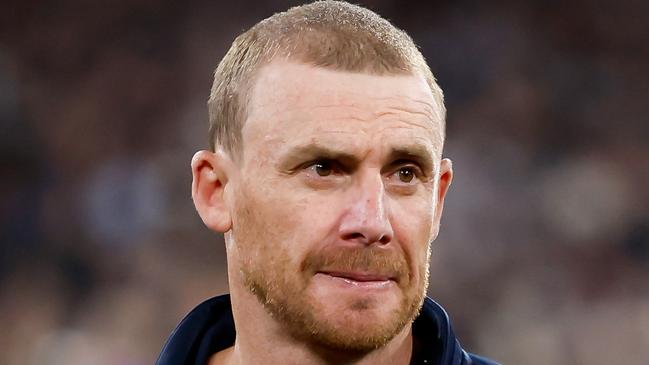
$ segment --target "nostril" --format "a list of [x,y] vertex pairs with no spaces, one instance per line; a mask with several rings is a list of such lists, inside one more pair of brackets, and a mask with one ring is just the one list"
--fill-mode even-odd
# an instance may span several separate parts
[[365,240],[366,238],[364,235],[358,232],[354,232],[347,235],[344,239],[349,240]]
[[361,232],[354,232],[342,236],[343,239],[347,241],[355,241],[366,245],[371,244],[377,244],[384,245],[390,243],[392,239],[390,234],[385,234],[381,235],[375,234],[364,234]]
[[379,238],[378,242],[379,242],[384,245],[389,243],[391,240],[391,236],[387,234],[384,235]]

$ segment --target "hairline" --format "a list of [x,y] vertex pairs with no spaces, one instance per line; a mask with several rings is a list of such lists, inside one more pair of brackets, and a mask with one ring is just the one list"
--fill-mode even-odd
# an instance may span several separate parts
[[[243,146],[241,131],[246,122],[251,97],[261,69],[265,66],[280,59],[326,69],[354,73],[361,73],[380,76],[399,75],[421,76],[431,91],[435,107],[435,113],[441,128],[440,133],[443,144],[445,135],[446,115],[443,93],[423,56],[417,46],[409,35],[372,11],[352,4],[335,1],[316,1],[316,2],[295,7],[262,20],[237,37],[215,71],[215,77],[208,103],[210,115],[210,149],[218,148],[229,152],[236,160],[242,154]],[[353,23],[357,19],[360,23],[359,39],[367,45],[370,53],[374,52],[374,61],[362,55],[345,61],[346,53],[342,53],[342,62],[335,53],[321,54],[318,48],[333,46],[334,53],[340,47],[348,47],[347,38],[337,38],[352,34],[351,39],[356,39]],[[374,42],[385,45],[386,52],[376,51]],[[338,13],[343,17],[343,21],[332,20]],[[342,28],[330,28],[336,24]]]
[[[312,61],[306,60],[302,57],[296,57],[288,52],[280,53],[276,52],[270,54],[269,57],[262,57],[254,66],[240,81],[238,89],[239,104],[239,131],[242,131],[247,122],[249,109],[253,91],[259,79],[259,75],[264,68],[276,62],[285,62],[299,64],[327,70],[384,77],[397,76],[412,76],[421,78],[426,84],[430,90],[435,108],[433,108],[435,120],[431,120],[432,123],[438,123],[440,128],[439,134],[440,140],[440,155],[445,143],[446,112],[444,102],[440,105],[436,96],[439,92],[434,89],[423,71],[418,68],[414,67],[410,70],[395,70],[377,71],[368,66],[361,70],[349,70],[342,66],[338,65],[333,65],[329,66],[319,65]],[[240,133],[240,139],[236,144],[232,146],[232,150],[225,149],[232,159],[239,163],[243,157],[244,145],[243,137]],[[214,137],[210,142],[215,150],[224,147],[217,144]]]

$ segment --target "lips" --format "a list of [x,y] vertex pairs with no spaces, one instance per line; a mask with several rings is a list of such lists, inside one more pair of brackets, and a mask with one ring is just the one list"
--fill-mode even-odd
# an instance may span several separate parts
[[355,281],[360,282],[374,282],[395,281],[395,277],[389,275],[372,273],[358,272],[351,272],[329,271],[321,271],[319,273],[334,277]]

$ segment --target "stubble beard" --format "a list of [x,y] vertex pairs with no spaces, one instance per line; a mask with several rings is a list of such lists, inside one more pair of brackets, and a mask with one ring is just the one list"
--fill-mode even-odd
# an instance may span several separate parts
[[[292,262],[294,254],[281,242],[293,235],[281,230],[302,224],[298,221],[292,221],[293,214],[283,215],[275,209],[265,210],[270,204],[259,204],[252,191],[245,189],[246,194],[237,210],[238,224],[234,225],[231,237],[238,253],[238,262],[243,286],[255,296],[270,316],[276,320],[286,331],[293,338],[326,350],[343,351],[350,353],[366,353],[384,346],[416,318],[422,306],[428,284],[428,270],[431,244],[428,244],[424,262],[413,263],[402,251],[384,250],[367,247],[336,247],[308,253],[301,263]],[[384,305],[373,300],[361,299],[347,304],[345,311],[355,314],[341,326],[327,316],[327,305],[310,295],[309,284],[318,270],[326,267],[347,270],[391,273],[396,277],[401,296],[398,305],[386,316],[379,317],[372,309]],[[376,321],[361,321],[366,314],[376,317]],[[327,298],[329,303],[334,302],[339,298]],[[409,269],[415,267],[418,272]]]
[[[292,337],[330,350],[360,353],[366,353],[384,346],[405,328],[418,314],[422,306],[428,282],[428,260],[418,274],[420,285],[415,285],[406,261],[402,256],[398,259],[391,255],[378,251],[369,251],[365,248],[339,249],[335,253],[324,256],[314,255],[308,257],[303,264],[300,272],[291,271],[291,266],[286,252],[278,255],[276,250],[272,258],[258,262],[240,262],[245,287],[256,296],[267,312],[283,326]],[[325,305],[309,295],[308,284],[313,273],[313,267],[326,263],[335,263],[337,268],[363,269],[376,269],[385,270],[386,265],[399,274],[399,286],[402,294],[399,304],[387,318],[380,318],[376,321],[366,321],[357,324],[352,320],[346,321],[344,326],[337,324],[325,315]],[[364,315],[363,311],[371,311],[373,307],[383,304],[361,299],[350,303],[347,309],[354,312],[357,318]],[[259,258],[265,255],[254,255]]]

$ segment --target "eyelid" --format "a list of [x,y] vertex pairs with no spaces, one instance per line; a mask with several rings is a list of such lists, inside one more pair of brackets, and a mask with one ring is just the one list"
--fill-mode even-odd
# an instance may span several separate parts
[[325,164],[332,168],[334,174],[343,172],[341,173],[347,172],[345,166],[338,161],[330,158],[314,158],[309,161],[302,164],[298,168],[302,170],[310,168],[318,164]]
[[424,169],[420,164],[415,161],[407,160],[397,160],[390,164],[389,171],[391,175],[397,172],[401,169],[405,167],[411,167],[414,171],[417,178],[423,178],[428,176]]

